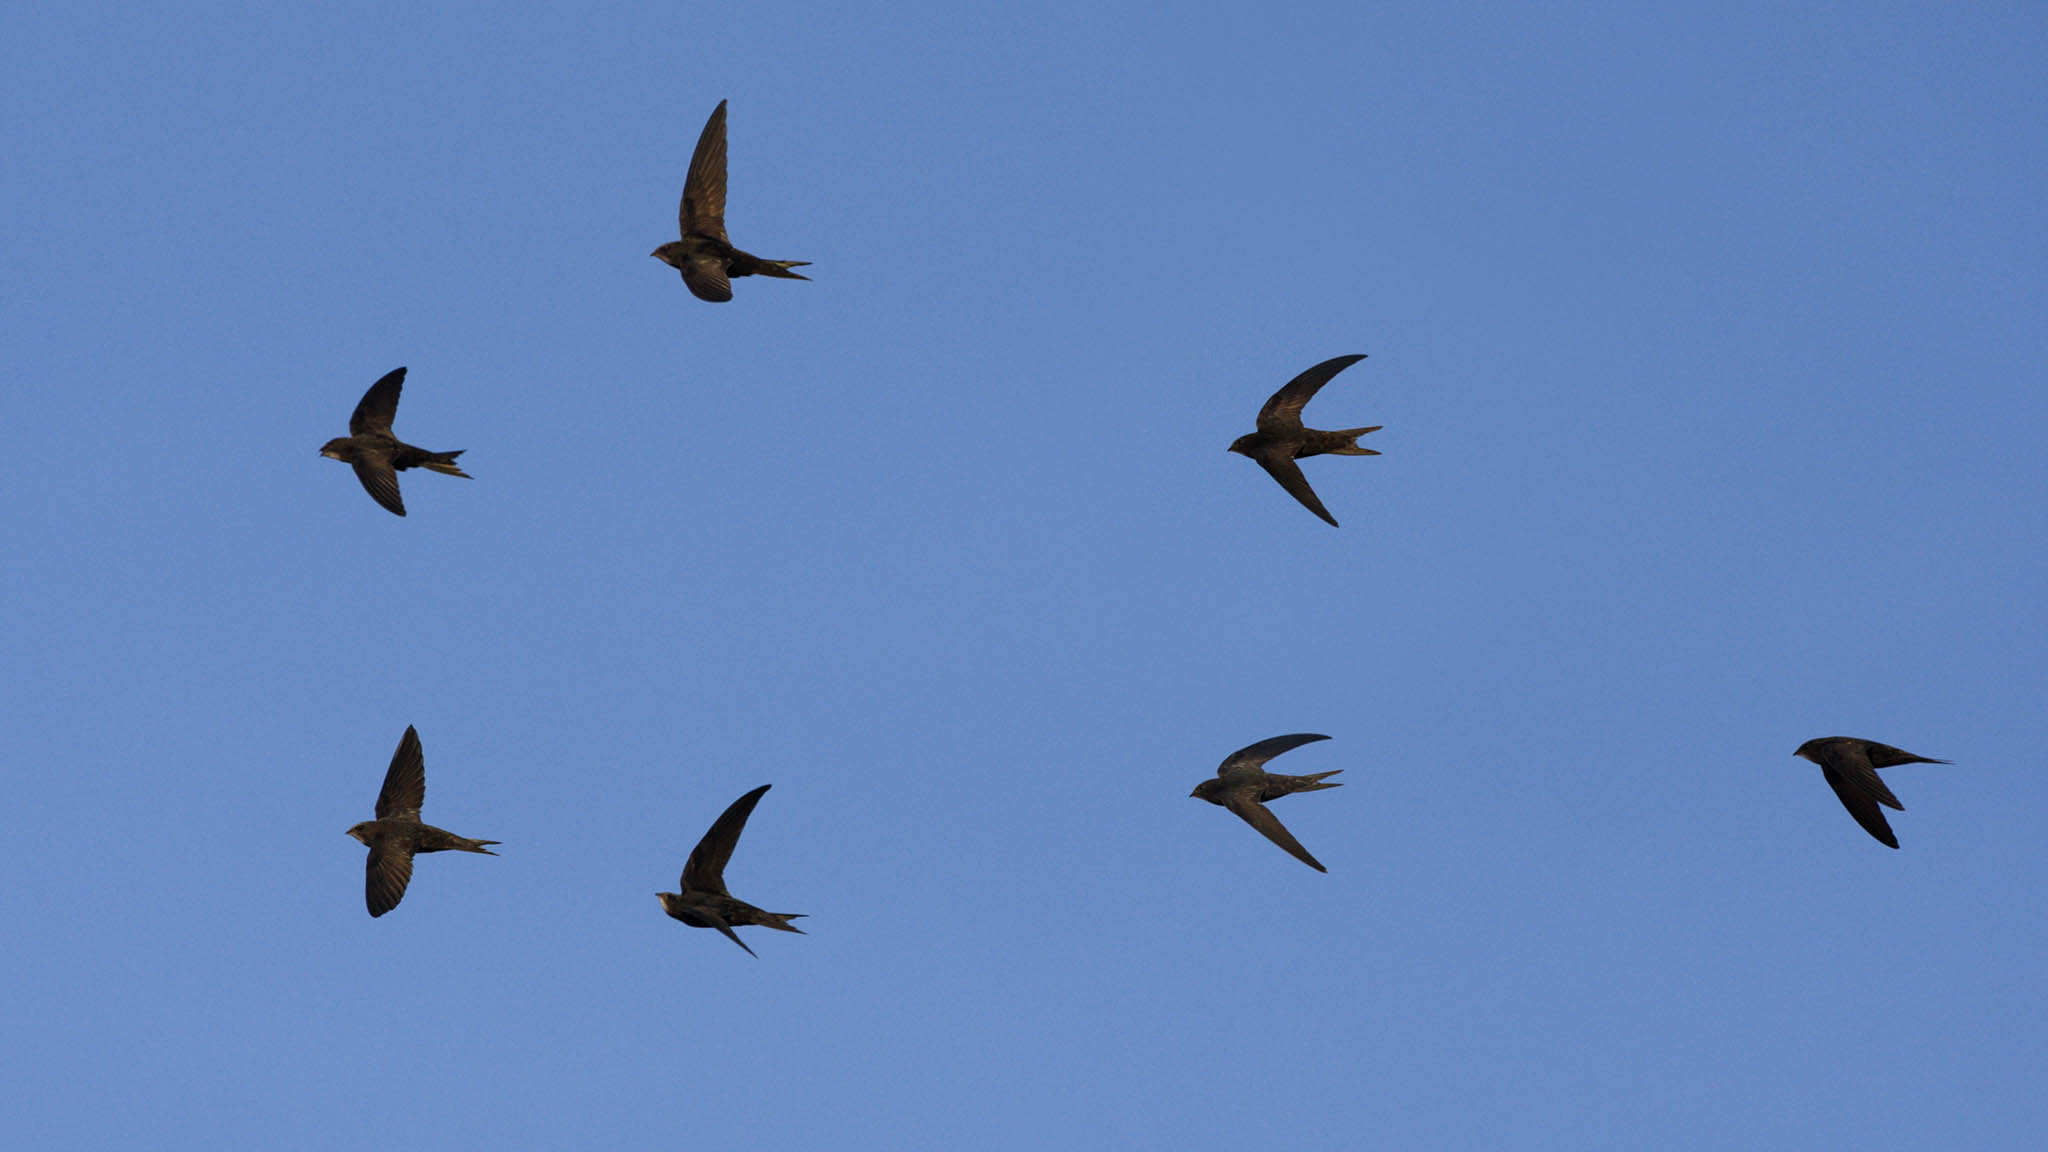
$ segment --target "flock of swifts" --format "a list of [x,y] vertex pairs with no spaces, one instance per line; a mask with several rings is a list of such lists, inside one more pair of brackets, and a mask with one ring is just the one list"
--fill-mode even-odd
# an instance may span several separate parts
[[[732,246],[725,230],[726,168],[726,103],[722,101],[707,120],[690,163],[680,206],[680,239],[660,245],[651,255],[677,269],[691,293],[708,302],[731,300],[731,278],[756,275],[807,281],[792,269],[810,262],[763,259]],[[408,726],[391,761],[375,807],[376,819],[355,824],[347,833],[367,846],[366,902],[372,918],[397,907],[409,883],[415,854],[451,850],[487,854],[494,841],[465,838],[422,822],[425,759],[417,732]],[[1363,355],[1343,355],[1312,366],[1274,393],[1257,413],[1256,430],[1235,440],[1228,450],[1256,461],[1283,489],[1322,521],[1337,525],[1295,461],[1315,455],[1378,455],[1356,441],[1380,426],[1327,431],[1304,427],[1301,411],[1325,384]],[[747,924],[800,933],[790,922],[802,914],[766,912],[729,894],[722,875],[751,812],[770,786],[764,785],[741,796],[719,816],[687,859],[677,893],[657,893],[668,915],[691,926],[715,928],[753,955],[733,928]],[[467,479],[456,461],[462,451],[432,452],[401,442],[391,432],[406,371],[402,366],[372,384],[350,417],[350,436],[329,441],[320,454],[349,463],[368,494],[387,511],[405,516],[397,472],[417,467]],[[1299,776],[1265,772],[1263,765],[1278,755],[1328,736],[1304,733],[1274,736],[1226,756],[1215,777],[1199,783],[1190,795],[1226,808],[1282,849],[1319,872],[1328,871],[1265,806],[1289,794],[1339,787],[1327,778],[1341,769]],[[1858,737],[1809,739],[1794,753],[1816,763],[1847,810],[1868,833],[1886,846],[1899,847],[1880,806],[1904,809],[1876,771],[1909,763],[1946,763]]]

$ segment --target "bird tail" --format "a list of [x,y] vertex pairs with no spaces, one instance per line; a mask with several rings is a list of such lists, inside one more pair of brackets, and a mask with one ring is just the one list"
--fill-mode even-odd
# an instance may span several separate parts
[[429,458],[420,465],[434,472],[465,478],[472,478],[455,463],[456,458],[463,454],[464,450],[457,450],[452,452],[428,453]]
[[809,280],[807,277],[789,270],[794,267],[811,265],[810,261],[790,261],[761,259],[757,258],[759,266],[754,270],[758,274],[771,277],[801,280]]
[[788,923],[789,919],[802,918],[807,914],[785,913],[771,913],[763,911],[761,915],[765,918],[755,922],[760,925],[783,931],[805,934],[802,930]]
[[1301,791],[1307,791],[1320,790],[1342,786],[1343,782],[1324,782],[1324,778],[1339,773],[1343,769],[1339,769],[1305,775],[1298,778],[1308,782],[1296,790]]
[[1356,442],[1357,437],[1380,430],[1383,425],[1337,431],[1332,434],[1348,438],[1342,446],[1327,450],[1329,454],[1350,455],[1375,455],[1382,454],[1375,450],[1359,447]]
[[463,843],[454,846],[460,850],[492,855],[498,855],[484,846],[501,844],[501,842],[486,840],[469,840],[465,839]]

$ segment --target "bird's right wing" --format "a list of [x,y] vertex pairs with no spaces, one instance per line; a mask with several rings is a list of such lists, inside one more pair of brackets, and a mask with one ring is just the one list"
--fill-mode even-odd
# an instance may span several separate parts
[[1241,798],[1230,803],[1228,808],[1261,834],[1296,858],[1320,872],[1327,872],[1326,868],[1310,854],[1266,807],[1247,798]]
[[1874,838],[1894,849],[1899,847],[1896,837],[1882,813],[1881,804],[1901,811],[1903,807],[1877,774],[1866,765],[1859,767],[1852,765],[1823,765],[1825,778],[1852,817]]
[[413,869],[413,855],[409,848],[399,848],[380,842],[371,847],[366,866],[366,904],[371,917],[379,917],[398,905],[405,894]]
[[1305,507],[1321,519],[1333,526],[1339,526],[1337,522],[1324,506],[1310,486],[1297,463],[1290,458],[1272,457],[1259,457],[1256,462],[1292,496]]

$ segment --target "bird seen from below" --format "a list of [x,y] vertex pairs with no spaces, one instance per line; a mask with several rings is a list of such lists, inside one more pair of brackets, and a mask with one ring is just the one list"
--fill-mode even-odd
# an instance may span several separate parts
[[1276,736],[1235,751],[1222,762],[1215,778],[1202,781],[1189,795],[1228,809],[1278,846],[1321,873],[1328,870],[1296,840],[1264,804],[1295,792],[1320,790],[1341,786],[1341,782],[1325,782],[1326,777],[1339,773],[1341,769],[1300,776],[1264,772],[1262,765],[1272,758],[1304,744],[1330,739],[1326,735],[1302,733]]
[[399,441],[391,432],[407,369],[400,366],[374,383],[364,395],[349,419],[350,436],[330,440],[320,451],[321,456],[350,463],[364,489],[383,507],[400,517],[406,516],[396,472],[420,466],[446,475],[471,478],[454,462],[464,451],[432,452]]
[[809,279],[789,269],[809,265],[809,261],[768,260],[738,249],[728,241],[724,220],[727,180],[726,141],[726,101],[721,101],[709,118],[701,134],[689,166],[679,209],[680,239],[661,245],[650,254],[679,270],[687,287],[699,299],[721,303],[732,299],[729,277],[756,275],[799,280]]
[[486,846],[501,842],[466,838],[426,824],[419,819],[425,792],[423,750],[415,727],[407,727],[390,764],[375,807],[376,820],[356,824],[345,833],[368,847],[365,894],[369,915],[378,918],[398,905],[407,891],[415,854],[452,850],[494,855]]
[[804,934],[787,922],[804,914],[767,912],[729,895],[722,875],[754,806],[771,786],[766,784],[738,798],[719,816],[689,856],[682,873],[679,893],[656,893],[668,915],[690,926],[715,928],[751,955],[756,955],[733,931],[734,926],[755,925]]
[[1951,761],[1926,758],[1875,741],[1846,737],[1808,739],[1794,753],[1821,766],[1827,781],[1850,814],[1872,837],[1895,850],[1900,846],[1879,805],[1903,812],[1903,806],[1877,774],[1877,770],[1915,763],[1947,764]]
[[1255,432],[1237,438],[1227,450],[1253,459],[1307,509],[1334,527],[1338,524],[1319,499],[1295,461],[1304,457],[1325,454],[1354,455],[1380,455],[1377,451],[1357,446],[1356,438],[1380,429],[1381,425],[1333,431],[1305,428],[1301,418],[1302,409],[1329,380],[1349,365],[1366,358],[1362,353],[1333,358],[1307,369],[1271,396],[1258,413]]

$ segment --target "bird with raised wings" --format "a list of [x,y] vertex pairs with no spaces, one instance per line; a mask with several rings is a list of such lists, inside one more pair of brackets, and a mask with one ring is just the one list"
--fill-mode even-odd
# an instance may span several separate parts
[[350,463],[361,485],[380,505],[400,517],[406,516],[396,472],[416,467],[463,478],[471,478],[454,462],[464,451],[432,452],[401,442],[391,432],[407,369],[401,366],[376,381],[363,396],[350,417],[350,436],[331,440],[321,448],[320,456]]
[[1320,790],[1342,786],[1340,782],[1326,782],[1325,777],[1339,773],[1341,769],[1300,776],[1269,773],[1261,767],[1272,758],[1307,743],[1330,739],[1326,735],[1301,733],[1278,736],[1261,741],[1230,754],[1221,764],[1215,778],[1202,781],[1189,795],[1228,809],[1282,849],[1320,872],[1328,872],[1295,838],[1265,806],[1268,802],[1296,792]]
[[1915,763],[1947,764],[1951,761],[1922,757],[1876,741],[1845,737],[1808,739],[1794,753],[1822,767],[1826,780],[1850,814],[1866,832],[1885,845],[1897,850],[1899,843],[1883,814],[1883,806],[1902,811],[1903,806],[1879,776],[1876,770]]
[[703,301],[724,302],[732,300],[730,277],[755,275],[808,281],[807,277],[789,270],[811,262],[759,258],[730,244],[724,222],[727,186],[726,125],[727,101],[721,100],[703,129],[690,162],[679,208],[680,239],[661,245],[650,254],[677,269],[691,292]]
[[733,931],[733,926],[756,925],[803,935],[803,931],[787,922],[805,914],[768,912],[729,895],[722,875],[752,810],[771,785],[763,785],[738,798],[718,817],[689,856],[681,875],[680,893],[656,893],[668,916],[691,926],[716,929],[751,955],[756,955]]
[[375,805],[376,820],[356,824],[345,833],[370,848],[366,866],[366,902],[370,916],[379,917],[399,905],[410,882],[415,854],[452,850],[494,855],[486,846],[501,842],[463,837],[423,823],[420,818],[425,792],[423,751],[416,729],[409,725],[396,749]]
[[1362,353],[1333,358],[1307,369],[1272,395],[1257,415],[1255,432],[1237,438],[1227,450],[1253,459],[1293,497],[1319,518],[1336,527],[1338,523],[1315,494],[1295,460],[1322,454],[1357,455],[1379,455],[1377,451],[1357,446],[1357,437],[1379,430],[1382,425],[1331,431],[1306,428],[1301,418],[1302,409],[1329,380],[1349,365],[1366,358]]

